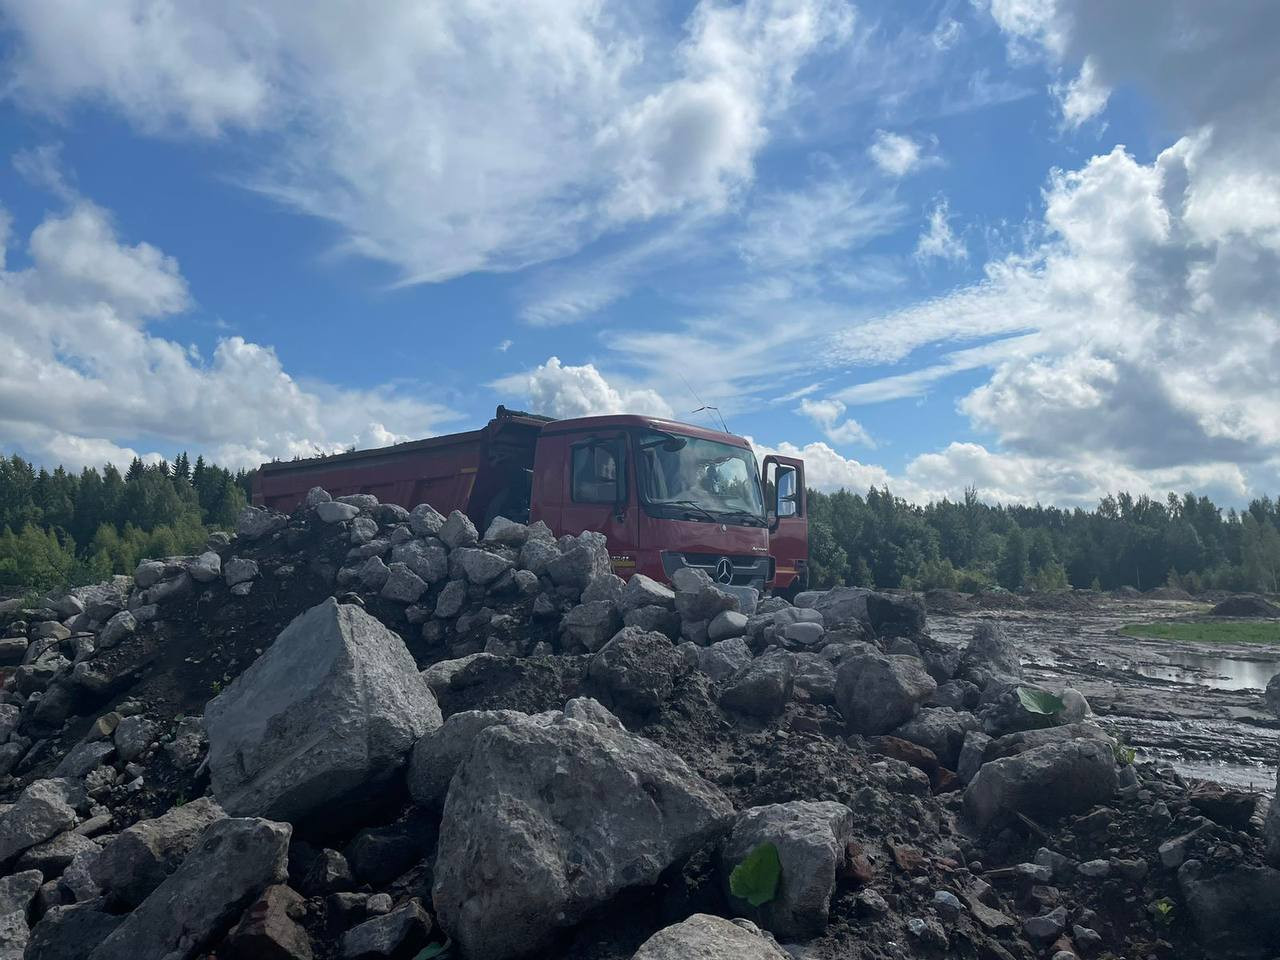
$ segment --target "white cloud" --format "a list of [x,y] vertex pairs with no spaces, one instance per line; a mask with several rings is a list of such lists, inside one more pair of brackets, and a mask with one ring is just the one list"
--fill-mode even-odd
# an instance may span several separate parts
[[672,408],[658,393],[649,389],[613,386],[591,363],[577,366],[563,364],[558,357],[553,356],[533,370],[504,377],[489,385],[506,395],[518,397],[528,402],[530,409],[537,413],[561,419],[610,414],[633,413],[672,417]]
[[889,176],[901,178],[925,166],[940,163],[939,157],[927,155],[923,143],[905,135],[877,129],[874,142],[868,149],[868,154],[878,168]]
[[69,202],[76,197],[76,189],[69,183],[61,161],[61,144],[46,144],[41,146],[17,151],[12,158],[15,171],[35,187],[46,190],[62,201]]
[[770,137],[770,123],[791,102],[795,75],[805,60],[848,37],[852,13],[842,0],[750,0],[733,6],[702,0],[677,35],[647,10],[593,0],[533,0],[518,4],[393,0],[359,7],[251,0],[180,6],[167,0],[84,0],[55,4],[0,0],[13,35],[8,90],[24,104],[58,112],[84,101],[106,103],[146,132],[216,136],[250,131],[269,138],[274,163],[246,174],[246,182],[294,209],[339,225],[342,251],[388,262],[406,283],[437,281],[479,270],[508,270],[562,256],[616,226],[678,211],[720,210],[754,175],[755,156]]
[[931,259],[957,261],[966,259],[968,255],[967,249],[962,239],[953,234],[949,220],[949,204],[945,198],[940,198],[929,211],[926,230],[919,236],[915,250],[915,257],[922,262]]
[[503,353],[507,353],[513,344],[513,340],[509,338],[504,338],[496,345],[495,349],[499,352]]
[[862,425],[852,418],[843,418],[846,411],[845,404],[837,399],[831,398],[815,400],[803,398],[797,411],[810,419],[820,427],[827,439],[836,444],[859,444],[870,447],[876,447],[875,442]]
[[871,487],[892,486],[892,476],[881,466],[864,464],[855,459],[843,457],[827,444],[818,440],[801,446],[788,442],[782,442],[775,445],[765,445],[748,437],[759,459],[770,454],[803,459],[805,463],[805,482],[808,487],[828,492],[843,488],[857,492],[864,492]]
[[1074,129],[1101,113],[1105,109],[1111,94],[1110,88],[1098,81],[1096,64],[1092,58],[1086,57],[1077,76],[1066,85],[1056,84],[1052,87],[1052,92],[1059,102],[1063,117],[1064,126]]
[[272,349],[235,337],[222,339],[207,359],[193,347],[150,333],[149,321],[166,316],[166,329],[176,329],[191,299],[176,261],[147,243],[128,245],[119,239],[106,211],[81,199],[64,214],[49,215],[32,233],[28,245],[30,268],[0,271],[0,394],[0,442],[45,463],[65,462],[70,466],[131,458],[143,442],[173,452],[184,448],[232,467],[253,466],[267,459],[375,445],[418,436],[451,415],[446,409],[385,388],[354,390],[298,381],[286,372]]

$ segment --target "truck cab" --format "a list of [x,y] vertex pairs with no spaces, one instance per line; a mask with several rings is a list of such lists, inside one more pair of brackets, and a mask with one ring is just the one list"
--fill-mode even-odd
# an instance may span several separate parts
[[427,502],[440,511],[463,510],[483,532],[497,515],[520,522],[544,521],[557,536],[593,530],[605,534],[615,572],[625,578],[637,572],[665,582],[681,567],[700,569],[720,583],[791,592],[803,586],[807,564],[807,523],[802,461],[778,456],[766,457],[762,468],[745,438],[674,421],[632,414],[551,420],[502,408],[483,430],[312,460],[265,464],[255,479],[254,502],[292,511],[311,486],[323,486],[333,494],[369,493],[407,508]]

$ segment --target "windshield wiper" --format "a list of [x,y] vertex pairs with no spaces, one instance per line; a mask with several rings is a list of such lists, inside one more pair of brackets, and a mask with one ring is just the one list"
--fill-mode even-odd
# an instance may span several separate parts
[[746,521],[750,521],[750,525],[755,525],[762,526],[766,525],[766,521],[758,515],[742,509],[728,510],[718,511],[717,515],[722,519],[736,519]]
[[667,500],[657,501],[660,506],[682,506],[689,507],[697,511],[708,521],[714,523],[719,521],[715,515],[700,504],[693,500]]

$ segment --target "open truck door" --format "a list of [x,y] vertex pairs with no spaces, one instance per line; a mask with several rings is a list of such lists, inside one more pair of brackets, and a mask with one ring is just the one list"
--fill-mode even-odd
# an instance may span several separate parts
[[808,532],[807,503],[803,460],[771,455],[765,458],[762,466],[767,515],[770,522],[770,551],[775,567],[773,590],[777,594],[791,597],[808,586]]

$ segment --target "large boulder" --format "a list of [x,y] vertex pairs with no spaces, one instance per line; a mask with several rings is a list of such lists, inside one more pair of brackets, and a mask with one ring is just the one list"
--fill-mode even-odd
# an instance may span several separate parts
[[528,718],[526,714],[513,710],[474,710],[455,713],[448,717],[440,727],[421,738],[414,747],[407,772],[408,787],[416,803],[424,807],[434,807],[443,804],[451,780],[457,768],[470,751],[479,732],[495,724],[512,723]]
[[227,816],[212,798],[202,797],[183,805],[172,808],[160,817],[137,822],[121,832],[106,844],[90,868],[91,875],[113,908],[131,909],[139,904],[172,873],[178,868],[210,824]]
[[1107,743],[1091,739],[1075,739],[1041,746],[984,764],[964,792],[964,814],[980,828],[985,828],[1002,815],[1020,812],[1032,818],[1057,816],[1081,811],[1111,798],[1117,789],[1118,779],[1113,751]]
[[609,600],[596,600],[576,605],[561,620],[561,631],[567,644],[571,647],[577,645],[584,647],[589,651],[594,652],[602,648],[609,639],[613,637],[621,625],[616,606]]
[[262,507],[246,506],[239,515],[236,522],[235,531],[237,537],[242,540],[249,541],[261,539],[284,527],[289,520],[285,515]]
[[983,760],[987,762],[1004,757],[1011,756],[1048,744],[1078,739],[1093,739],[1104,743],[1109,747],[1114,747],[1115,742],[1112,737],[1095,724],[1087,723],[1063,724],[1065,725],[1016,732],[1000,736],[990,741],[985,750]]
[[968,732],[979,729],[978,721],[971,713],[958,711],[945,707],[926,707],[905,724],[893,731],[893,735],[929,749],[935,754],[942,765],[951,770],[956,771],[961,750]]
[[718,702],[722,708],[752,716],[767,718],[781,714],[792,695],[794,682],[794,665],[790,654],[783,651],[777,651],[748,662],[742,670],[724,683]]
[[356,605],[340,605],[331,597],[297,617],[247,670],[205,708],[205,724],[209,742],[209,767],[214,795],[231,815],[259,814],[294,821],[322,808],[330,809],[398,770],[415,741],[442,723],[435,697],[400,638]]
[[999,623],[986,621],[977,625],[960,662],[958,674],[984,688],[992,679],[1017,680],[1022,678],[1021,660],[1017,649]]
[[90,960],[138,960],[145,957],[184,959],[196,956],[214,943],[268,886],[286,880],[290,825],[259,819],[221,819],[207,828],[189,856],[124,922],[89,954]]
[[686,567],[676,570],[671,579],[675,592],[675,607],[684,621],[691,622],[710,621],[724,610],[739,611],[741,605],[739,597],[721,589],[704,571]]
[[1191,859],[1180,866],[1177,875],[1179,888],[1196,930],[1198,942],[1208,956],[1215,958],[1271,958],[1280,954],[1280,871],[1261,866],[1238,863],[1222,868]]
[[656,710],[671,696],[677,678],[685,669],[684,659],[665,635],[626,626],[610,639],[591,659],[588,666],[588,676],[605,705],[642,714]]
[[872,592],[865,599],[868,622],[877,635],[884,637],[916,637],[924,632],[926,620],[924,604],[915,596],[908,594],[891,594]]
[[595,577],[611,573],[612,568],[605,535],[592,531],[584,531],[576,537],[563,536],[559,542],[560,555],[550,558],[546,565],[546,572],[556,585],[584,590]]
[[789,960],[789,955],[748,921],[733,921],[707,914],[695,914],[680,923],[664,928],[645,941],[631,960]]
[[391,562],[403,564],[424,581],[428,583],[436,583],[447,578],[449,563],[448,553],[442,543],[433,538],[426,540],[415,539],[396,544],[391,551]]
[[460,511],[454,509],[436,532],[437,536],[451,549],[475,544],[478,539],[478,534],[474,525],[468,517]]
[[851,622],[859,622],[870,628],[867,598],[873,591],[860,587],[836,587],[826,591],[806,591],[796,596],[795,607],[815,610],[822,614],[823,622],[829,627]]
[[[752,808],[740,814],[721,850],[721,880],[724,893],[734,913],[749,918],[783,940],[809,939],[821,934],[826,927],[837,874],[846,859],[846,846],[852,838],[854,817],[851,808],[836,802],[795,801]],[[733,869],[766,842],[776,847],[782,871],[774,898],[757,908],[732,894],[729,881]]]
[[656,606],[674,610],[675,594],[671,588],[643,574],[633,574],[626,584],[619,607],[624,615],[640,608],[650,606]]
[[1280,717],[1280,672],[1270,678],[1264,692],[1264,704],[1267,710],[1274,715]]
[[125,916],[117,916],[106,911],[101,900],[92,900],[87,902],[54,906],[49,909],[31,931],[31,936],[24,960],[83,960],[87,946],[102,942],[125,920]]
[[913,717],[922,702],[934,693],[937,685],[917,658],[902,655],[884,656],[869,653],[849,657],[842,662],[837,672],[835,695],[837,704],[850,730],[865,735],[877,735],[891,731]]
[[468,956],[499,960],[543,953],[559,930],[573,925],[625,889],[653,885],[665,870],[724,832],[733,808],[721,791],[692,771],[679,757],[643,738],[596,723],[563,718],[491,726],[483,731],[454,776],[444,808],[434,875],[433,900],[441,926]]
[[74,805],[79,790],[71,781],[60,779],[34,781],[24,789],[16,801],[0,818],[0,863],[7,861],[26,850],[75,826],[77,821]]
[[1267,862],[1276,867],[1280,867],[1280,801],[1273,798],[1280,797],[1280,765],[1277,769],[1277,789],[1270,804],[1263,826],[1263,837],[1265,845],[1265,855]]

